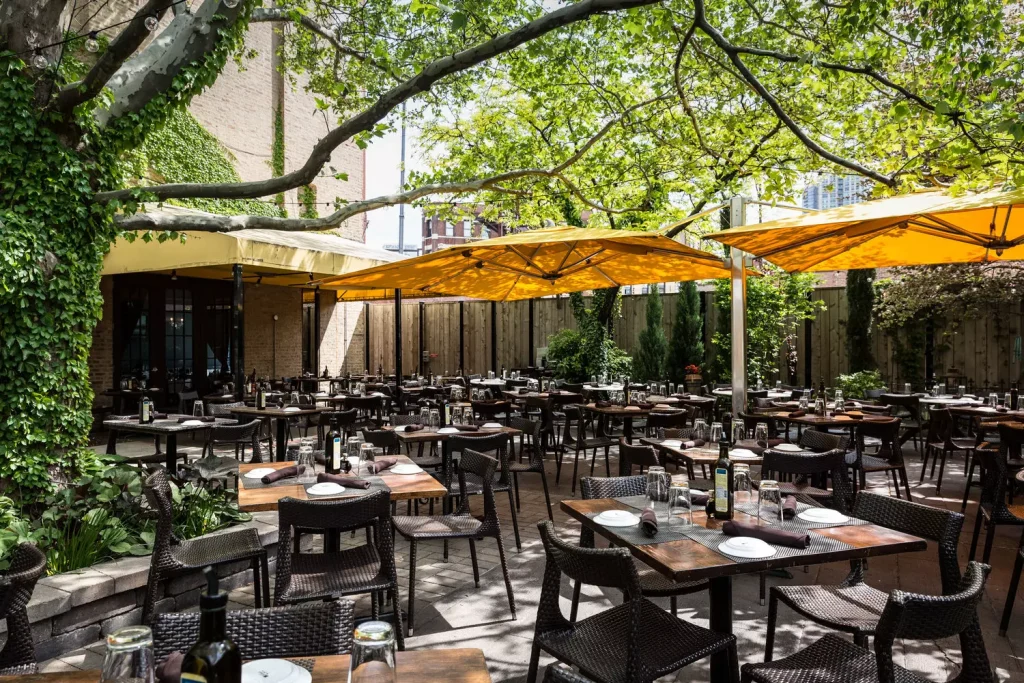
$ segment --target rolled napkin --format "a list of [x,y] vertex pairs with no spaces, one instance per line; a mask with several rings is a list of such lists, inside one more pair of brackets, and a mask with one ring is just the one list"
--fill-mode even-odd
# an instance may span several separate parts
[[531,391],[526,387],[520,387],[518,390],[518,394],[523,395],[523,394],[527,394]]
[[334,483],[347,488],[356,488],[367,489],[372,485],[368,481],[358,478],[326,473],[321,473],[317,475],[317,483]]
[[682,448],[686,449],[703,447],[707,443],[702,439],[692,439],[681,443]]
[[368,466],[376,474],[393,466],[399,461],[394,457],[386,457],[376,460]]
[[306,470],[304,465],[297,465],[282,468],[268,474],[261,478],[261,482],[264,484],[270,484],[283,479],[297,476]]
[[155,672],[156,680],[160,683],[178,683],[180,679],[182,666],[184,655],[179,651],[173,651],[167,657],[157,668]]
[[654,510],[650,507],[646,507],[640,514],[640,523],[641,529],[646,536],[653,537],[658,533],[658,521]]
[[702,508],[706,506],[709,498],[709,494],[697,491],[691,490],[691,507],[695,507]]
[[190,421],[200,421],[206,423],[213,423],[216,421],[216,417],[212,416],[199,416],[189,417],[187,416],[178,418],[178,423],[181,424]]
[[796,410],[788,414],[788,417],[793,418],[804,417],[807,413],[803,410]]
[[863,415],[861,419],[867,422],[889,422],[893,419],[891,416],[875,415]]
[[453,425],[457,430],[464,432],[474,432],[479,431],[480,427],[476,425],[461,424],[463,425]]
[[405,425],[404,430],[407,433],[415,432],[420,431],[424,429],[424,424],[411,424]]
[[783,515],[784,519],[791,519],[796,515],[797,509],[797,501],[795,497],[791,495],[785,497],[783,504]]
[[1003,413],[1008,412],[1008,408],[1004,406],[998,406],[996,409],[997,412]]
[[600,400],[595,402],[595,407],[609,407],[612,405],[610,401],[602,400]]
[[725,535],[732,536],[740,536],[757,538],[771,544],[797,548],[807,548],[810,544],[809,534],[782,530],[777,528],[728,520],[722,526],[722,530]]

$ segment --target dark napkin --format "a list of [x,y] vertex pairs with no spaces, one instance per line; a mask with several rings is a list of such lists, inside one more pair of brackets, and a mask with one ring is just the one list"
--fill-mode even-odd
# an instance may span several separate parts
[[794,517],[797,511],[797,501],[795,497],[791,495],[785,497],[783,504],[783,519],[790,519]]
[[374,462],[369,465],[370,469],[376,474],[393,466],[398,462],[396,457],[385,457],[374,461]]
[[408,424],[410,425],[405,425],[404,430],[407,433],[415,432],[420,431],[424,429],[424,425],[420,424]]
[[640,525],[644,534],[649,537],[654,537],[658,531],[658,524],[655,512],[651,507],[646,507],[640,514]]
[[806,533],[793,532],[767,526],[762,526],[730,520],[725,522],[722,526],[722,532],[729,536],[743,536],[757,538],[771,544],[797,548],[807,548],[810,544],[810,536]]
[[797,410],[789,413],[788,416],[790,418],[796,418],[805,416],[807,413],[803,410]]
[[178,683],[180,679],[182,666],[184,655],[179,651],[173,651],[167,657],[157,668],[155,672],[156,680],[160,683]]
[[609,401],[601,400],[595,402],[595,407],[609,407],[613,404]]
[[368,489],[372,484],[365,480],[353,477],[348,477],[341,475],[325,473],[321,473],[317,475],[317,483],[335,483],[347,488],[357,488]]
[[[151,417],[155,420],[160,420],[167,419],[169,414],[165,413],[164,413],[154,412]],[[140,422],[141,424],[141,419]]]
[[528,394],[530,391],[530,389],[526,387],[522,387],[518,389],[518,394],[522,395],[523,394]]
[[453,425],[457,430],[464,432],[474,432],[479,431],[480,427],[476,425],[462,424],[464,425]]
[[691,440],[683,441],[681,445],[683,449],[697,448],[702,447],[707,443],[702,439],[693,439]]
[[212,416],[198,416],[194,417],[182,417],[177,419],[178,423],[181,424],[187,421],[197,420],[206,423],[213,423],[216,421],[216,417]]
[[1008,412],[1008,408],[1004,406],[998,406],[1000,407],[996,407],[996,411],[1001,413],[1005,413]]
[[270,484],[285,478],[297,476],[303,472],[306,466],[302,465],[298,465],[296,466],[291,466],[279,469],[266,475],[261,478],[261,482],[264,484]]
[[709,498],[709,494],[697,491],[691,490],[691,507],[697,507],[702,508],[706,506]]
[[863,415],[861,419],[867,422],[890,422],[893,418],[889,416],[875,415]]

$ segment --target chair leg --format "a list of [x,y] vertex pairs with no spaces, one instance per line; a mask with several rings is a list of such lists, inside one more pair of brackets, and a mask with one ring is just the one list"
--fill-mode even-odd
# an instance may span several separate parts
[[1001,618],[999,630],[999,635],[1005,638],[1009,624],[1022,570],[1024,567],[1024,555],[1019,548],[1018,550],[1008,589],[1007,597]]
[[541,470],[540,474],[542,483],[546,506],[547,513],[550,521],[553,522],[553,514],[550,499],[548,485],[545,472]]
[[415,582],[416,560],[416,549],[417,545],[415,540],[410,540],[410,548],[409,591],[407,615],[408,622],[407,625],[407,634],[412,637],[414,626],[414,602]]
[[[610,462],[609,457],[610,447],[606,446],[604,450],[605,461],[606,467],[606,476],[610,478],[611,477]],[[595,453],[596,456],[596,450]]]
[[575,581],[574,583],[573,594],[571,604],[570,616],[569,621],[574,624],[577,618],[579,602],[581,594],[581,581]]
[[769,606],[766,641],[764,662],[772,662],[778,611],[778,599],[777,594],[773,591],[769,600]]
[[[904,464],[899,470],[899,475],[905,489],[907,496],[908,501],[914,501],[909,486],[908,476]],[[941,471],[940,473],[940,483],[941,481]]]
[[989,564],[990,557],[994,541],[997,525],[993,520],[989,520],[982,560],[982,563]]
[[730,683],[740,683],[740,678],[738,656],[738,649],[735,641],[728,647],[729,673]]
[[267,553],[263,553],[261,556],[262,580],[263,604],[267,607],[271,607],[270,597],[269,566]]
[[526,682],[527,683],[536,683],[537,679],[539,664],[540,648],[539,644],[535,641],[532,647],[531,655]]
[[939,469],[938,477],[936,481],[936,495],[939,495],[941,487],[946,461],[949,454],[947,450],[943,450],[941,454],[941,459]]
[[961,515],[966,512],[970,491],[972,484],[975,465],[975,459],[970,452],[967,457],[968,457],[970,461],[967,470],[967,475],[964,492],[961,509]]
[[983,514],[979,506],[974,527],[969,555],[969,561],[973,561],[975,558],[977,546],[981,531],[983,520]]
[[854,644],[864,649],[868,649],[868,637],[863,631],[857,631],[853,634]]
[[519,489],[518,482],[518,473],[513,473],[513,486],[515,494],[515,506],[517,511],[521,511],[521,506]]
[[504,547],[502,539],[499,532],[496,538],[502,570],[506,587],[512,619],[516,620],[516,608],[513,590],[508,570]]
[[921,475],[920,474],[919,484],[924,482],[923,481],[927,472],[927,466],[929,457],[932,453],[932,448],[926,444],[924,451],[922,462]]
[[577,479],[579,457],[580,451],[578,447],[575,452],[574,462],[573,467],[573,472],[571,486],[571,492],[574,496]]
[[475,540],[471,538],[469,541],[469,545],[472,564],[475,586],[477,588],[479,588],[479,570],[477,557]]
[[252,559],[251,563],[251,567],[253,575],[253,579],[255,603],[257,609],[264,607],[261,586],[262,583],[260,573],[261,573],[260,562],[258,557]]
[[760,604],[762,607],[765,603],[766,595],[766,572],[759,572],[759,598]]
[[672,595],[674,596],[670,596],[670,611],[675,618],[677,615],[678,607],[677,600],[677,596]]
[[513,494],[512,488],[509,488],[508,494],[509,496],[510,508],[515,539],[516,542],[517,552],[521,552],[522,550],[520,535],[518,527],[517,510]]

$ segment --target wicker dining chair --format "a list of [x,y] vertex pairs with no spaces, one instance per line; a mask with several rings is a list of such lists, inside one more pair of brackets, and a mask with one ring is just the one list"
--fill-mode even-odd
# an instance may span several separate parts
[[[854,491],[858,489],[858,480],[861,488],[866,487],[866,477],[868,473],[881,472],[892,476],[897,497],[901,497],[900,486],[904,487],[908,501],[913,499],[911,493],[900,441],[901,422],[898,417],[886,420],[860,420],[856,426],[856,443],[855,452],[846,454],[847,464],[853,471]],[[878,439],[879,446],[875,454],[866,453],[868,439]]]
[[[469,449],[479,452],[494,455],[499,462],[499,466],[492,482],[492,488],[495,493],[508,493],[509,503],[517,552],[521,552],[522,548],[510,466],[509,437],[504,433],[480,435],[460,434],[451,436],[448,442],[447,455],[449,461],[442,465],[442,471],[439,476],[449,492],[449,496],[462,496],[461,491],[454,479],[457,469],[453,461],[454,455]],[[482,495],[484,491],[483,481],[474,473],[470,472],[466,478],[466,495]]]
[[346,396],[343,405],[345,410],[357,409],[357,417],[352,429],[379,429],[382,423],[384,397],[374,396]]
[[682,409],[668,411],[652,412],[647,416],[644,428],[645,435],[652,436],[657,433],[657,429],[668,428],[685,428],[689,420],[689,411]]
[[624,437],[620,437],[618,445],[619,471],[619,476],[627,476],[632,473],[632,467],[638,466],[642,475],[646,467],[653,466],[665,466],[666,460],[660,451],[649,445],[632,445]]
[[920,594],[897,590],[888,595],[879,610],[874,640],[874,653],[860,644],[852,643],[834,634],[827,634],[806,648],[784,659],[757,664],[746,664],[741,668],[744,683],[904,683],[924,683],[928,681],[893,663],[893,650],[896,639],[933,641],[960,635],[963,665],[955,680],[961,683],[990,683],[994,681],[984,643],[978,632],[977,608],[982,598],[988,566],[971,562],[958,586],[949,594],[938,596]]
[[[844,512],[848,510],[853,498],[853,492],[848,477],[844,450],[838,449],[817,453],[804,452],[800,453],[783,452],[769,448],[763,454],[760,477],[765,480],[769,478],[779,480],[780,492],[784,495],[805,495],[826,506]],[[830,480],[832,485],[831,491],[827,487]]]
[[357,419],[358,411],[354,409],[348,410],[332,410],[321,412],[318,417],[317,424],[317,445],[318,449],[323,449],[325,436],[330,429],[331,421],[335,420],[338,428],[342,433],[346,441],[354,432],[353,426]]
[[879,404],[893,407],[896,411],[895,415],[900,418],[900,425],[903,432],[899,443],[912,439],[916,451],[921,451],[922,431],[927,427],[922,415],[920,397],[900,394],[883,394],[877,398]]
[[[779,601],[785,604],[802,616],[828,628],[851,634],[855,643],[866,647],[868,637],[875,634],[889,595],[866,584],[863,561],[851,561],[851,572],[840,584],[831,586],[811,585],[772,586],[770,596],[765,662],[772,660]],[[853,516],[880,526],[928,539],[936,543],[942,592],[947,595],[956,592],[960,577],[957,547],[964,518],[961,514],[895,498],[861,491],[857,494]]]
[[9,568],[0,575],[0,620],[6,620],[7,639],[0,651],[0,676],[36,674],[37,668],[32,628],[27,613],[27,605],[31,598],[36,582],[45,572],[47,560],[45,554],[34,545],[23,542],[11,551]]
[[[719,652],[727,652],[733,680],[738,676],[736,637],[731,634],[721,634],[674,617],[644,597],[635,561],[626,548],[595,549],[576,546],[558,539],[549,520],[538,525],[546,556],[546,562],[526,683],[535,683],[538,675],[540,652],[544,651],[562,662],[578,667],[582,675],[597,682],[643,683],[652,681]],[[564,618],[559,603],[562,574],[575,581],[623,591],[625,599],[623,603],[585,619],[573,622]]]
[[[514,459],[510,458],[509,470],[512,476],[515,499],[516,510],[521,511],[519,484],[519,474],[538,474],[541,480],[548,517],[553,521],[553,516],[545,467],[544,454],[544,435],[542,422],[521,417],[512,417],[509,424],[512,428],[520,430],[518,457]],[[522,463],[522,457],[524,453],[528,454],[527,461]]]
[[[593,477],[598,450],[603,448],[606,471],[606,476],[611,476],[610,458],[610,449],[615,443],[609,436],[598,433],[595,425],[595,436],[591,438],[586,437],[587,424],[583,406],[575,406],[571,409],[567,407],[565,412],[566,418],[566,434],[571,434],[573,422],[576,426],[576,434],[573,440],[575,446],[571,492],[575,494],[578,472],[579,459],[582,451],[585,463],[587,450],[593,450],[589,475]],[[558,473],[556,469],[556,484],[558,480]]]
[[1024,568],[1024,544],[1022,544],[1016,552],[1014,565],[1000,622],[999,632],[1000,636],[1005,637],[1007,632],[1014,605],[1022,571]]
[[392,430],[373,430],[364,428],[361,432],[364,441],[371,444],[376,448],[381,448],[385,455],[396,455],[400,453],[400,442],[396,433]]
[[[278,507],[279,537],[274,598],[274,606],[370,593],[372,618],[380,618],[379,595],[380,591],[390,591],[395,613],[398,647],[404,650],[404,631],[399,603],[398,581],[391,528],[390,491],[380,490],[359,497],[335,500],[300,500],[288,497],[281,500]],[[291,538],[297,528],[306,533],[321,533],[327,536],[360,529],[367,529],[368,543],[331,552],[309,553],[295,551]]]
[[[677,597],[707,590],[709,586],[708,581],[703,580],[688,582],[673,582],[660,573],[639,560],[634,561],[642,595],[649,597],[669,597],[672,616],[677,614]],[[612,498],[628,496],[645,495],[647,490],[647,479],[644,474],[619,477],[605,478],[585,477],[580,480],[582,499]],[[575,581],[571,605],[570,622],[576,621],[581,591],[581,581]],[[579,544],[581,548],[593,548],[595,539],[594,532],[584,525],[581,529]]]
[[935,465],[939,462],[939,470],[936,482],[936,495],[940,494],[943,476],[947,458],[949,454],[959,451],[965,452],[965,465],[972,456],[976,443],[974,438],[956,436],[956,424],[948,408],[934,408],[929,411],[929,417],[924,444],[924,453],[919,483],[923,482],[926,474],[929,456],[932,460],[930,477],[935,477]]
[[[351,653],[355,623],[355,606],[353,601],[342,599],[319,603],[257,609],[227,610],[225,616],[227,637],[237,646],[244,661],[271,658],[302,658],[346,654]],[[155,662],[162,663],[172,652],[186,652],[199,640],[200,612],[174,612],[157,614],[152,627]]]
[[493,401],[471,401],[472,411],[481,422],[497,422],[507,426],[509,417],[512,411],[512,402],[505,400],[495,400]]
[[250,462],[255,463],[263,462],[258,441],[262,422],[259,418],[247,423],[234,425],[215,425],[209,428],[206,442],[203,447],[201,457],[215,457],[217,447],[233,447],[235,458],[241,462],[245,462],[245,452],[247,447],[253,452]]
[[156,471],[147,478],[144,489],[149,504],[157,513],[158,517],[148,580],[141,621],[144,625],[151,623],[155,607],[159,597],[160,582],[167,578],[188,571],[242,561],[250,561],[254,579],[256,606],[269,605],[269,575],[267,550],[262,546],[257,530],[252,528],[239,529],[223,533],[210,534],[187,540],[179,540],[173,532],[173,514],[171,494],[166,471],[161,469]]
[[969,559],[974,560],[983,523],[987,531],[982,561],[987,563],[990,557],[995,535],[996,528],[1000,526],[1009,526],[1020,527],[1024,526],[1024,504],[1008,504],[1006,500],[1008,487],[1011,483],[1007,466],[1007,460],[1011,448],[1010,431],[1021,432],[1021,429],[1000,425],[1000,433],[1008,433],[1008,438],[1001,441],[999,451],[978,448],[974,453],[981,471],[981,495],[970,546]]
[[849,449],[850,440],[849,436],[820,431],[812,429],[808,429],[801,433],[798,443],[801,448],[816,452],[823,452],[836,449],[840,449],[845,452]]
[[[409,635],[413,635],[415,599],[415,580],[417,545],[418,541],[468,539],[475,583],[479,588],[480,576],[476,551],[476,541],[485,538],[492,538],[496,541],[507,593],[512,619],[516,619],[516,609],[513,589],[509,574],[494,497],[494,476],[499,464],[497,460],[466,447],[461,453],[458,480],[460,499],[459,507],[454,513],[437,516],[393,516],[392,521],[396,532],[410,542],[410,568],[407,629]],[[480,519],[471,515],[466,480],[471,476],[481,482],[484,505],[484,516]]]

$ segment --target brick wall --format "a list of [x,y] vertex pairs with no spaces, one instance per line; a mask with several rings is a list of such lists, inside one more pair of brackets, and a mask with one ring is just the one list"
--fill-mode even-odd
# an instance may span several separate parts
[[[302,368],[301,339],[302,307],[301,289],[246,283],[244,290],[244,308],[245,370],[248,374],[255,366],[259,375],[290,376],[301,374]],[[278,321],[273,319],[274,315],[278,315]]]
[[112,398],[101,396],[102,392],[109,388],[113,387],[114,381],[113,354],[113,278],[108,276],[101,278],[100,288],[103,299],[103,306],[100,320],[95,327],[89,358],[90,382],[95,395],[94,404],[101,406],[110,406],[113,402]]
[[326,365],[330,373],[361,372],[365,367],[364,344],[364,307],[362,303],[339,302],[333,301],[332,292],[323,292],[320,298],[320,359],[318,373]]

